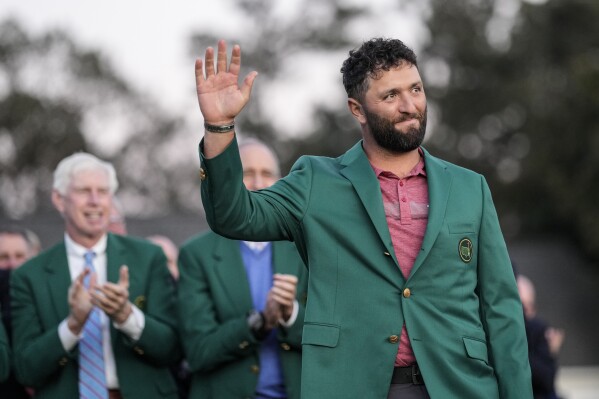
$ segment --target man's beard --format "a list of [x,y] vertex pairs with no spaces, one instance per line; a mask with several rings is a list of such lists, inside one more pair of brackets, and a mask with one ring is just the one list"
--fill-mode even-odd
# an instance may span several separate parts
[[[420,114],[413,114],[405,115],[395,120],[391,120],[370,112],[364,107],[365,115],[367,119],[367,124],[372,135],[379,146],[393,153],[405,153],[414,150],[420,146],[425,135],[427,119],[427,109],[425,108],[424,112]],[[419,121],[419,127],[409,127],[407,131],[403,131],[396,128],[394,124],[411,119],[415,119]]]

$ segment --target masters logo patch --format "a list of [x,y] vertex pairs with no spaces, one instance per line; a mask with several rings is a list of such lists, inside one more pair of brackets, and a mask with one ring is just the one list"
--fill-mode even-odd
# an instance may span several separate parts
[[464,238],[460,240],[458,248],[459,255],[462,261],[466,263],[468,263],[472,260],[473,250],[473,245],[471,240],[467,238]]

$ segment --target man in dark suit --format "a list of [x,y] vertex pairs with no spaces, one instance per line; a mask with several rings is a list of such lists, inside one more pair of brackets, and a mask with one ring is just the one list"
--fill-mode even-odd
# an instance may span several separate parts
[[10,371],[10,352],[8,340],[4,326],[1,322],[0,325],[0,382],[2,382],[8,378]]
[[535,399],[558,399],[555,383],[558,367],[557,356],[564,338],[564,330],[551,327],[537,315],[536,302],[536,291],[531,279],[521,274],[517,274],[517,284],[524,311],[526,332],[527,336],[529,358],[531,369],[533,394]]
[[11,276],[14,363],[17,380],[33,388],[39,398],[72,398],[83,397],[120,398],[177,398],[176,386],[167,368],[181,356],[176,331],[174,287],[166,265],[166,259],[160,248],[143,240],[107,233],[112,198],[118,185],[113,166],[87,153],[78,153],[61,160],[54,173],[52,202],[65,221],[64,240],[17,268]]
[[[209,232],[189,240],[181,249],[179,259],[180,278],[178,288],[181,338],[192,375],[190,398],[204,399],[267,398],[300,399],[301,335],[306,295],[306,271],[295,247],[287,242],[248,242],[231,240]],[[248,190],[259,190],[272,185],[279,177],[278,162],[273,152],[264,144],[256,140],[245,140],[240,149],[244,175],[243,181]]]
[[[28,230],[17,227],[10,226],[0,228],[0,306],[2,310],[2,321],[5,328],[9,344],[11,341],[11,330],[10,285],[10,276],[13,271],[39,252],[35,246],[37,243],[30,241],[30,237],[38,238],[37,236]],[[27,399],[31,396],[27,391],[25,387],[18,383],[13,372],[11,372],[7,380],[0,384],[0,398],[23,399]]]
[[209,225],[216,232],[235,239],[293,240],[309,269],[309,287],[302,341],[302,396],[306,398],[439,399],[532,399],[530,371],[522,310],[508,253],[485,177],[433,156],[421,146],[427,123],[427,101],[415,54],[399,40],[375,38],[350,51],[341,69],[350,113],[360,125],[363,139],[338,158],[307,156],[300,158],[287,176],[265,190],[250,192],[244,188],[235,135],[235,119],[249,99],[256,72],[252,72],[239,84],[241,49],[235,45],[228,64],[225,41],[219,41],[217,59],[213,48],[206,49],[205,62],[196,60],[196,81],[199,104],[204,118],[205,135],[200,147],[203,204]]

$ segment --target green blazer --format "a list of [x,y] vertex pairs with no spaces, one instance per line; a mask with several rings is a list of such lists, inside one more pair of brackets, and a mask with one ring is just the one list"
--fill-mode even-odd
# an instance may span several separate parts
[[[125,399],[136,398],[177,398],[177,388],[167,367],[180,358],[181,353],[176,333],[175,296],[174,284],[166,266],[166,259],[160,248],[143,240],[123,236],[108,234],[107,247],[107,281],[118,282],[120,265],[129,265],[129,299],[145,313],[145,327],[139,340],[134,342],[111,325],[111,339],[121,392]],[[14,360],[17,379],[24,385],[34,387],[37,398],[78,398],[78,346],[68,353],[64,350],[58,335],[58,325],[69,315],[68,292],[71,281],[64,242],[61,242],[23,265],[11,274],[11,292]]]
[[4,325],[0,320],[0,382],[4,381],[8,378],[10,371],[10,350],[8,340]]
[[498,398],[523,399],[532,397],[523,314],[510,261],[487,184],[481,175],[438,159],[424,151],[430,206],[428,223],[421,251],[407,280],[400,271],[386,221],[380,186],[360,142],[339,158],[301,157],[289,174],[268,189],[251,193],[244,189],[237,144],[233,142],[222,154],[209,160],[200,155],[203,170],[202,197],[209,225],[218,233],[236,239],[252,237],[256,240],[293,240],[309,269],[309,299],[305,314],[303,340],[302,398],[387,398],[397,349],[397,339],[405,322],[415,355],[431,398],[489,399]]
[[[245,398],[254,396],[258,378],[260,360],[258,350],[260,344],[251,333],[246,321],[247,313],[253,307],[250,289],[239,246],[241,242],[227,239],[209,232],[193,238],[182,246],[179,257],[180,278],[178,284],[179,327],[187,361],[192,372],[192,377],[190,398],[207,399]],[[307,273],[295,247],[288,242],[275,242],[273,246],[273,272],[298,275],[297,298],[300,310],[296,321],[290,328],[279,328],[277,335],[280,345],[279,353],[287,392],[289,399],[300,399],[301,351],[301,341],[307,285]]]

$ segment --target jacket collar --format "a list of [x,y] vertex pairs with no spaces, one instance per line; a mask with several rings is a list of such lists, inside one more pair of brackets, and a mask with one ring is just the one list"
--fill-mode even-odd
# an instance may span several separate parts
[[[340,163],[345,167],[339,172],[351,182],[387,251],[398,265],[384,212],[382,196],[379,183],[362,146],[361,140],[340,158]],[[427,182],[429,193],[429,213],[426,231],[422,245],[422,249],[415,261],[411,276],[415,273],[427,257],[438,235],[444,219],[453,176],[447,170],[446,164],[437,158],[433,157],[427,150],[421,147],[423,152],[427,177]]]

